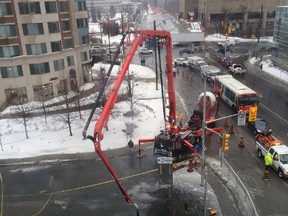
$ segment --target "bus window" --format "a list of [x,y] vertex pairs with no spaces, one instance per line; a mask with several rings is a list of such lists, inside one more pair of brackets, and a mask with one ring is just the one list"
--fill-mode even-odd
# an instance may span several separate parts
[[247,106],[248,104],[248,106],[252,105],[250,106],[256,105],[258,104],[258,100],[257,96],[246,96],[239,98],[239,106]]

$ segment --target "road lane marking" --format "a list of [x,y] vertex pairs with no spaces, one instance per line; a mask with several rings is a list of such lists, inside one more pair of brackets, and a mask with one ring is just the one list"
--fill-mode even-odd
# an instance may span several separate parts
[[280,116],[272,110],[266,106],[262,103],[259,104],[264,107],[264,108],[268,110],[275,115],[281,120],[287,124],[288,124],[288,121]]

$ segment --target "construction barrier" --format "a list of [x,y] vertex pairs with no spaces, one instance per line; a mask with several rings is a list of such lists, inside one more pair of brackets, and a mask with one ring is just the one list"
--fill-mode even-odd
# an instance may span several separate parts
[[265,181],[269,181],[270,179],[269,174],[269,170],[265,169],[263,178]]
[[194,171],[193,168],[193,161],[191,160],[189,160],[187,172],[191,172]]
[[241,135],[240,138],[239,147],[242,147],[240,148],[245,147],[244,140],[244,139]]
[[234,129],[233,124],[232,126],[231,124],[229,133],[232,134],[235,132]]

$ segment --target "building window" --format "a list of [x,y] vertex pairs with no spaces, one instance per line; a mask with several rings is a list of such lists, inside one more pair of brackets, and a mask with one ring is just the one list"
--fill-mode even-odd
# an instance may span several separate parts
[[59,31],[59,27],[58,22],[48,22],[48,25],[49,33],[58,33]]
[[74,48],[73,47],[73,42],[72,38],[65,38],[64,41],[64,49]]
[[45,43],[41,43],[39,44],[28,44],[26,45],[27,55],[39,55],[47,53],[46,43],[45,45]]
[[275,16],[276,12],[274,11],[269,12],[268,10],[267,14],[267,18],[275,18]]
[[68,12],[68,5],[67,1],[59,1],[60,8],[60,12]]
[[64,80],[62,80],[59,82],[57,82],[57,87],[58,95],[63,95],[67,94],[67,82],[64,78]]
[[81,51],[80,56],[81,61],[87,61],[88,59],[87,52],[82,52]]
[[0,38],[5,38],[12,37],[16,36],[15,25],[0,25]]
[[84,0],[74,0],[75,11],[86,11],[86,1]]
[[62,22],[61,20],[62,31],[70,31],[70,21],[68,20],[63,20]]
[[14,46],[6,46],[0,47],[0,58],[7,57],[13,57],[21,55],[19,53],[19,46],[17,45]]
[[50,71],[49,63],[47,62],[43,62],[45,63],[35,64],[29,64],[30,72],[31,75],[38,75],[43,74],[51,72]]
[[88,28],[88,20],[86,19],[78,19],[76,20],[77,24],[77,28]]
[[54,1],[47,1],[49,2],[45,2],[45,6],[46,12],[47,14],[52,13],[57,13],[56,2]]
[[3,16],[12,15],[11,8],[11,3],[0,3],[0,16]]
[[23,76],[22,66],[20,65],[16,66],[6,67],[0,67],[1,74],[3,79],[6,78],[13,78]]
[[23,32],[23,33],[25,36],[32,35],[37,35],[44,34],[43,24],[41,23],[32,23],[28,24],[22,24]]
[[260,19],[260,13],[258,12],[248,12],[248,19]]
[[26,92],[26,87],[20,87],[22,88],[6,89],[5,90],[6,100],[8,105],[12,105],[23,104],[28,102],[27,91]]
[[62,59],[57,60],[53,61],[54,66],[54,70],[57,71],[63,70],[64,68],[64,60]]
[[37,85],[33,86],[34,98],[34,100],[39,101],[45,101],[45,100],[53,98],[54,95],[53,92],[52,84],[51,83],[47,83],[49,84]]
[[74,60],[74,56],[68,56],[67,59],[68,66],[74,66],[75,65]]
[[41,14],[40,3],[38,2],[25,2],[17,4],[19,5],[19,10],[21,15],[30,14]]
[[55,42],[51,42],[51,48],[52,52],[57,52],[62,51],[61,41],[53,41]]

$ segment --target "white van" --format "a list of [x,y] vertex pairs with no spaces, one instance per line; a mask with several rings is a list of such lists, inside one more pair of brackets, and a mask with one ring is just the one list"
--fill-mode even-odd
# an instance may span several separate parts
[[197,62],[202,61],[204,61],[204,59],[198,56],[194,56],[190,57],[187,57],[188,65],[190,68],[194,68],[192,67],[195,66]]

